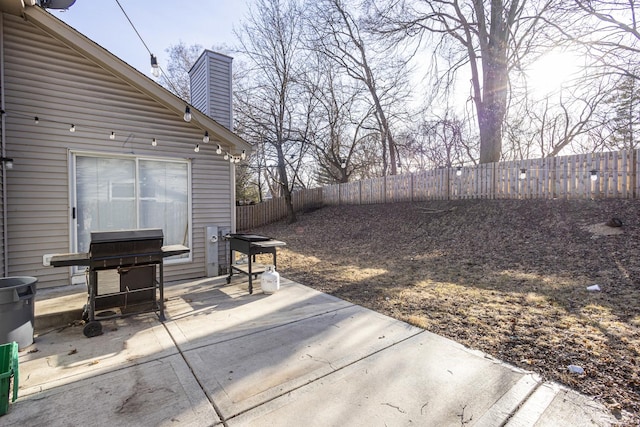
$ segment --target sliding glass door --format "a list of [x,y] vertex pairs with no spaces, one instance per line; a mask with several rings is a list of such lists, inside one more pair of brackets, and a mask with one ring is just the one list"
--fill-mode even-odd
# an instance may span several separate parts
[[[78,252],[89,252],[90,232],[142,228],[162,228],[164,233],[164,245],[179,244],[190,246],[190,210],[189,163],[185,161],[162,160],[133,157],[113,157],[75,153],[73,157],[75,182],[73,182],[75,206],[75,216],[72,220],[75,231],[75,247]],[[189,258],[188,254],[181,258]]]

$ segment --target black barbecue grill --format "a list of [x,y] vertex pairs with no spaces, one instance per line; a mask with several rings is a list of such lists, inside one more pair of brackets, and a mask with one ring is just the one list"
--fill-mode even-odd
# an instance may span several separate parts
[[[82,332],[88,337],[100,335],[102,331],[101,323],[96,320],[96,311],[119,307],[120,316],[153,311],[158,311],[160,320],[164,322],[163,263],[164,258],[189,252],[189,248],[182,245],[163,246],[163,233],[161,229],[139,229],[135,230],[92,232],[89,253],[58,254],[51,257],[50,264],[55,267],[66,266],[86,266],[88,299],[82,318],[87,322]],[[110,289],[105,292],[106,287],[98,284],[99,271],[116,269],[119,277],[119,290]],[[117,317],[118,313],[106,311],[101,318]]]

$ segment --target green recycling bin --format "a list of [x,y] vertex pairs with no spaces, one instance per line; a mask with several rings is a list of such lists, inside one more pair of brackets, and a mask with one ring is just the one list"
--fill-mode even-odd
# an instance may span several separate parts
[[19,380],[19,369],[18,348],[18,344],[14,342],[0,345],[0,416],[4,415],[8,412],[10,397],[11,381],[13,378],[13,395],[11,401],[15,402],[18,396]]
[[0,344],[11,342],[17,342],[20,349],[27,347],[33,343],[34,321],[34,309],[37,278],[26,276],[18,276],[16,277],[10,277],[0,278]]

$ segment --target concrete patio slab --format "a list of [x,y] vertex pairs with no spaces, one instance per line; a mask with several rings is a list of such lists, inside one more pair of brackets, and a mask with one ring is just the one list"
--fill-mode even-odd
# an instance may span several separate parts
[[[229,426],[261,426],[268,425],[291,426],[341,426],[402,425],[447,426],[474,425],[486,414],[490,414],[484,425],[500,426],[539,384],[538,380],[532,375],[468,349],[452,341],[427,332],[424,332],[323,377],[313,383],[281,396],[228,421]],[[491,410],[497,404],[499,411]]]
[[263,294],[258,288],[253,295],[248,294],[248,282],[227,284],[215,281],[210,285],[202,284],[203,288],[195,288],[191,286],[189,292],[181,292],[178,297],[171,294],[166,304],[167,328],[177,343],[183,351],[256,333],[285,324],[354,305],[345,301],[287,280],[281,280],[281,291],[268,295]]
[[[102,321],[104,335],[86,339],[79,324],[37,331],[35,344],[20,353],[20,385],[18,401],[10,405],[9,413],[0,419],[0,425],[61,426],[90,424],[100,426],[126,425],[147,426],[167,425],[212,426],[368,426],[372,425],[481,426],[558,426],[613,425],[613,419],[604,406],[589,398],[456,343],[397,320],[283,279],[281,290],[272,295],[248,294],[246,281],[227,285],[223,277],[169,285],[165,287],[167,321],[161,324],[155,312]],[[66,291],[61,295],[51,292],[37,314],[66,320],[65,310],[77,310],[78,302],[87,299],[82,290],[74,296]]]
[[174,355],[79,380],[32,395],[21,398],[11,405],[9,413],[0,419],[1,426],[55,427],[60,426],[78,426],[87,425],[99,427],[128,426],[212,426],[220,423],[218,416],[182,358],[178,355]]
[[20,371],[30,373],[22,376],[20,381],[21,395],[36,393],[48,388],[55,387],[84,378],[101,374],[135,364],[164,357],[178,352],[170,336],[155,314],[149,313],[128,317],[102,320],[103,335],[87,339],[83,334],[83,327],[79,325],[62,328],[35,335],[34,344],[21,353],[20,362]]
[[[265,330],[258,334],[247,335],[183,353],[207,393],[217,405],[222,416],[226,419],[302,386],[422,332],[422,330],[358,306],[351,306]],[[386,378],[380,378],[380,382],[385,382]]]

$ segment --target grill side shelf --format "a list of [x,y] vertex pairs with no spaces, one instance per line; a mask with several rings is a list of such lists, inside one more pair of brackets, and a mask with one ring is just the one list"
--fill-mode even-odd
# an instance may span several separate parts
[[66,254],[59,254],[52,256],[50,261],[50,265],[54,267],[75,266],[90,266],[90,258],[89,253],[68,253]]
[[[108,257],[93,258],[93,261],[102,261],[102,266],[110,265],[117,266],[130,263],[129,261],[125,262],[105,263],[105,259],[120,259],[128,257],[134,257],[138,258],[140,262],[144,263],[153,262],[159,257],[165,258],[171,256],[189,253],[191,249],[182,245],[169,245],[163,246],[160,253],[156,252],[143,254],[138,254],[126,256],[119,255]],[[58,254],[51,256],[50,265],[54,267],[79,266],[90,266],[92,263],[92,259],[89,253],[68,253],[64,254]]]

